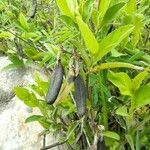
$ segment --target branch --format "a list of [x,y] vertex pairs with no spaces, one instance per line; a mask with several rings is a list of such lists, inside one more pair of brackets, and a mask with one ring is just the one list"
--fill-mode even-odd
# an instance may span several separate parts
[[64,141],[62,142],[58,142],[53,144],[40,149],[41,150],[45,150],[50,149],[57,146],[62,145],[68,141]]
[[4,27],[1,26],[4,30],[10,33],[15,36],[15,37],[19,39],[28,45],[40,51],[44,51],[40,48],[35,46],[28,41],[27,41],[23,39],[19,36],[12,32],[8,29]]

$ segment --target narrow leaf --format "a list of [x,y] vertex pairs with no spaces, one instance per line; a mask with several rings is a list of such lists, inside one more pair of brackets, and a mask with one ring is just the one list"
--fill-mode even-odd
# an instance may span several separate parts
[[60,10],[63,14],[72,18],[74,18],[76,8],[75,4],[76,6],[77,2],[76,0],[70,0],[72,1],[68,0],[62,0],[64,1],[60,0],[56,0],[58,6]]
[[131,148],[131,150],[135,150],[134,143],[132,136],[128,134],[128,135],[125,136],[127,140],[127,141],[129,144]]
[[31,122],[38,121],[42,118],[44,117],[40,115],[33,115],[29,117],[25,120],[25,123],[30,123]]
[[126,4],[122,2],[117,4],[116,4],[109,8],[106,13],[103,19],[103,23],[101,24],[106,24],[112,21],[123,7],[123,6]]
[[120,27],[114,31],[112,32],[102,40],[99,44],[99,48],[98,55],[97,53],[95,60],[95,64],[98,61],[109,52],[121,43],[121,41],[127,37],[132,31],[134,28],[134,26],[132,25],[127,25]]
[[2,38],[9,39],[13,39],[14,37],[14,35],[10,33],[5,31],[1,31],[0,34],[0,40]]
[[148,74],[147,70],[144,71],[140,73],[134,78],[132,82],[133,82],[134,89],[135,91],[139,88],[142,83],[142,82],[146,77]]
[[92,0],[87,0],[84,5],[83,8],[82,16],[84,21],[87,22],[91,15],[91,12],[94,1]]
[[133,92],[132,94],[132,82],[130,78],[126,73],[122,72],[118,73],[113,73],[115,72],[110,71],[108,75],[108,77],[109,81],[113,83],[113,84],[119,88],[121,94],[123,95],[127,95],[132,96]]
[[123,107],[119,107],[116,111],[116,114],[121,116],[126,117],[128,116],[127,109],[127,107],[125,106],[121,106]]
[[95,66],[95,67],[90,69],[90,72],[97,72],[101,70],[109,69],[114,68],[129,68],[137,70],[142,70],[145,68],[137,66],[127,63],[121,62],[109,62],[107,63],[103,63],[99,65]]
[[79,29],[84,40],[86,46],[88,50],[91,54],[94,54],[98,52],[99,46],[97,41],[94,35],[86,23],[84,23],[82,19],[80,17],[76,17],[76,20],[79,27]]
[[14,89],[15,93],[19,99],[23,101],[27,106],[33,107],[37,107],[38,105],[38,101],[35,95],[33,94],[35,93],[30,93],[29,90],[26,89],[22,87],[15,87]]
[[145,105],[150,104],[150,85],[145,85],[143,86],[142,86],[136,91],[135,96],[135,107],[138,108],[136,107],[141,107]]
[[25,30],[29,31],[30,28],[28,23],[27,20],[23,14],[24,13],[20,13],[19,17],[19,21],[21,25]]
[[116,133],[111,131],[106,131],[103,133],[105,137],[107,137],[112,138],[116,140],[120,140],[120,136]]
[[129,14],[131,14],[135,12],[136,10],[136,0],[129,0],[126,7],[126,12]]
[[111,0],[101,0],[99,6],[99,14],[100,20],[102,20],[106,12],[109,7]]

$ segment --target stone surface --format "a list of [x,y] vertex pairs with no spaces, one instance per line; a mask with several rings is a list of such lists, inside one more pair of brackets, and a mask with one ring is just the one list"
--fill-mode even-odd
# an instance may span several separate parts
[[[39,70],[33,68],[23,69],[9,70],[5,71],[1,71],[2,68],[10,63],[8,59],[5,57],[0,57],[0,150],[39,150],[42,146],[43,141],[43,137],[39,135],[43,129],[42,128],[37,122],[29,123],[30,124],[25,124],[25,119],[29,116],[35,114],[39,114],[38,110],[34,109],[33,110],[25,105],[22,101],[18,100],[14,95],[12,89],[17,85],[25,85],[34,81],[33,79],[33,75],[35,71],[37,71],[42,74],[42,76],[46,78],[46,76],[43,72],[43,71],[39,69]],[[55,142],[56,142],[53,137],[49,136],[47,139],[47,145],[51,144]],[[52,150],[58,150],[59,148],[58,146],[57,148],[53,148]]]
[[7,104],[14,96],[14,95],[12,91],[15,86],[19,85],[23,85],[30,82],[31,79],[33,82],[33,76],[32,78],[31,72],[30,72],[26,69],[21,69],[7,70],[3,71],[2,69],[9,64],[10,64],[10,61],[6,58],[8,57],[0,57],[0,112],[4,109]]

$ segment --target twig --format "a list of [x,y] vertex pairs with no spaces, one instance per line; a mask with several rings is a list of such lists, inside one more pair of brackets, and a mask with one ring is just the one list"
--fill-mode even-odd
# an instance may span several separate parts
[[17,38],[21,40],[28,45],[40,51],[44,51],[43,50],[37,47],[30,43],[28,43],[30,42],[23,39],[19,36],[7,29],[8,28],[2,27],[4,30],[12,34]]
[[43,139],[43,148],[45,148],[46,144],[46,134],[44,134]]
[[62,142],[58,142],[53,144],[40,149],[41,150],[45,150],[50,149],[57,146],[62,145],[68,141],[64,141]]

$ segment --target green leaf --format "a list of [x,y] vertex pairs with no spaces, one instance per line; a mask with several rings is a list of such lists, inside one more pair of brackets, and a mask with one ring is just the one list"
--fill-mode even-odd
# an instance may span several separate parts
[[126,12],[129,14],[131,14],[135,12],[136,10],[136,0],[129,0],[126,7]]
[[150,84],[148,85],[141,86],[136,92],[135,95],[135,108],[144,106],[145,105],[150,104]]
[[84,21],[87,22],[88,22],[89,19],[91,15],[92,10],[91,12],[93,5],[94,1],[92,0],[88,0],[84,3],[82,15]]
[[78,127],[79,123],[80,122],[74,122],[76,123],[72,123],[67,132],[67,138],[66,139],[68,140],[74,132],[77,127]]
[[36,84],[37,82],[38,88],[40,88],[41,91],[42,89],[43,93],[46,93],[48,91],[48,87],[49,83],[43,80],[37,72],[36,74],[35,72],[34,77]]
[[112,21],[123,7],[123,6],[126,4],[122,2],[117,4],[116,4],[109,8],[106,13],[103,19],[102,25],[103,23],[103,25],[108,23]]
[[48,105],[45,100],[40,100],[39,103],[38,107],[40,110],[40,111],[43,115],[44,116],[48,118],[50,113],[53,109],[53,106],[52,105]]
[[48,129],[49,129],[49,128],[51,124],[47,121],[46,120],[44,117],[43,119],[41,119],[38,121],[43,128]]
[[66,23],[64,24],[70,27],[76,27],[76,25],[73,20],[69,17],[65,15],[61,15],[59,18],[61,19],[63,23]]
[[32,58],[37,55],[38,55],[39,52],[35,49],[31,47],[27,47],[23,49],[25,50],[24,51],[26,55],[30,58]]
[[119,107],[116,111],[116,114],[121,116],[126,117],[128,116],[127,109],[127,107],[125,106],[121,106],[123,107]]
[[58,6],[60,10],[63,14],[72,18],[73,19],[75,15],[77,5],[77,1],[75,0],[62,0],[64,1],[60,0],[56,0]]
[[120,136],[115,132],[110,131],[106,131],[103,133],[105,137],[107,137],[112,138],[116,140],[120,140]]
[[86,63],[88,67],[89,65],[90,67],[91,62],[89,57],[87,53],[84,49],[84,48],[81,44],[81,43],[75,40],[70,40],[70,43],[76,47],[77,49],[81,54],[81,56]]
[[133,139],[131,135],[128,134],[124,136],[126,137],[128,144],[129,142],[129,144],[131,148],[131,150],[135,150],[134,143]]
[[113,84],[119,88],[121,94],[123,95],[127,95],[132,96],[133,92],[132,94],[132,81],[128,75],[126,73],[122,72],[118,73],[113,73],[115,72],[110,71],[108,75],[108,77],[109,81],[113,83]]
[[141,34],[143,33],[141,33],[144,27],[144,21],[143,23],[144,17],[144,15],[140,14],[135,14],[133,20],[133,24],[135,27],[132,34],[132,42],[135,47],[136,47],[136,46],[138,43],[141,37]]
[[23,66],[24,65],[23,60],[19,59],[16,55],[13,55],[9,56],[10,61],[15,65],[19,65]]
[[17,68],[24,67],[22,65],[10,64],[8,65],[3,68],[2,67],[2,71],[8,70],[12,70]]
[[101,0],[99,6],[99,12],[100,22],[101,22],[107,10],[108,9],[111,2],[111,0]]
[[135,91],[139,88],[142,83],[142,81],[146,78],[148,74],[147,70],[144,71],[140,73],[134,78],[132,82],[133,82],[133,87]]
[[114,68],[129,68],[137,70],[143,70],[143,67],[136,66],[129,63],[119,62],[106,62],[108,63],[103,63],[99,65],[95,66],[95,67],[90,69],[90,72],[97,72],[101,70],[109,69]]
[[19,87],[15,87],[14,90],[17,97],[24,102],[27,106],[32,107],[37,107],[38,105],[38,101],[35,95],[33,94],[35,93],[30,93],[29,90],[25,89],[27,88]]
[[99,50],[97,54],[95,60],[95,64],[98,61],[109,52],[121,43],[122,40],[124,39],[133,31],[134,27],[133,25],[127,25],[120,27],[106,36],[99,44]]
[[29,117],[25,120],[25,123],[28,123],[41,120],[42,117],[43,119],[43,116],[39,115],[33,115]]
[[86,46],[88,50],[91,54],[96,54],[98,52],[99,46],[97,41],[94,35],[86,23],[84,23],[82,19],[80,17],[76,17],[76,20],[80,30],[82,36],[84,40]]
[[114,57],[126,56],[127,54],[122,53],[116,50],[117,49],[112,49],[111,52],[111,56]]
[[2,38],[9,39],[13,39],[14,37],[14,35],[10,33],[5,31],[1,31],[0,34],[0,40]]
[[20,13],[19,17],[19,21],[22,27],[27,31],[29,31],[30,28],[28,23],[27,20],[23,14],[24,13]]

